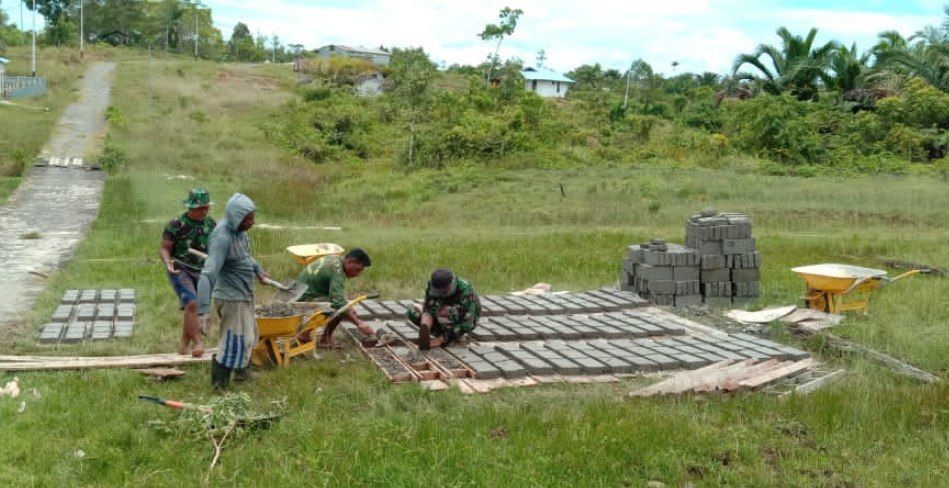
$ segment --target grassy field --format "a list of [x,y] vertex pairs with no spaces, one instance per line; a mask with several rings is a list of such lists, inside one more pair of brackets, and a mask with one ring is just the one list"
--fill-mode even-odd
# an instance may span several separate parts
[[[295,78],[281,66],[240,66],[129,58],[118,65],[111,139],[132,161],[109,177],[98,222],[68,267],[54,276],[30,319],[2,339],[4,351],[62,354],[172,351],[181,328],[179,314],[156,252],[163,223],[181,211],[180,201],[190,186],[209,187],[218,217],[230,192],[243,191],[259,204],[258,228],[251,230],[255,254],[274,277],[291,277],[299,271],[283,248],[290,244],[325,241],[367,248],[376,264],[351,284],[353,290],[377,290],[392,298],[418,297],[428,272],[435,266],[450,266],[484,292],[506,292],[544,280],[556,288],[577,290],[615,283],[625,246],[656,236],[681,242],[687,216],[706,206],[751,213],[765,262],[762,304],[796,303],[804,285],[787,269],[793,265],[838,261],[877,267],[879,257],[949,265],[949,195],[943,182],[920,177],[813,179],[765,176],[745,171],[685,169],[655,165],[554,170],[494,169],[475,166],[405,174],[384,159],[361,165],[314,165],[297,160],[266,143],[257,127],[289,97]],[[705,486],[937,486],[949,473],[949,388],[920,385],[894,375],[860,357],[827,352],[815,341],[804,345],[822,359],[849,371],[837,386],[787,401],[756,394],[627,401],[622,395],[640,383],[550,386],[471,397],[455,392],[431,393],[412,386],[391,386],[353,348],[277,371],[263,371],[244,388],[258,408],[285,398],[289,414],[270,430],[251,433],[228,446],[211,481],[228,487],[271,484],[357,485],[642,486],[649,480]],[[199,484],[212,456],[210,443],[149,428],[149,420],[171,420],[177,414],[140,403],[134,396],[145,393],[200,402],[210,397],[206,368],[192,368],[182,381],[153,385],[131,371],[19,374],[27,406],[17,414],[18,402],[0,400],[0,453],[0,483],[7,485],[120,485],[175,486]],[[944,377],[949,371],[949,280],[924,276],[900,283],[874,297],[868,317],[850,317],[836,333],[903,358]],[[130,341],[54,348],[36,345],[34,337],[65,288],[135,286],[140,300],[137,335]],[[343,227],[342,231],[318,230],[326,225]],[[149,76],[154,99],[146,100]]]
[[[31,164],[50,136],[63,109],[76,98],[76,81],[82,74],[88,63],[106,55],[105,51],[89,49],[84,59],[80,59],[76,48],[56,48],[48,47],[37,50],[37,75],[46,78],[48,92],[43,96],[32,99],[12,101],[21,106],[0,105],[0,159],[0,202],[4,201],[19,183],[19,179],[27,165]],[[29,68],[28,50],[18,46],[9,48],[6,57],[11,60],[6,72],[7,76],[27,76]]]

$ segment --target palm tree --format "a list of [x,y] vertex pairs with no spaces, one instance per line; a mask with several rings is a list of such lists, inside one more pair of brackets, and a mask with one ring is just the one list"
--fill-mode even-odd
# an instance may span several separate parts
[[859,54],[855,43],[849,48],[842,46],[838,47],[831,59],[829,67],[833,74],[827,87],[837,90],[841,94],[859,88],[863,88],[866,84],[869,67],[870,52]]
[[918,77],[945,91],[949,91],[949,6],[946,10],[947,18],[941,29],[934,27],[927,27],[907,39],[894,31],[889,31],[879,34],[879,42],[872,48],[876,58],[877,77],[905,79],[911,77]]
[[[762,44],[751,54],[742,54],[737,57],[733,66],[733,72],[736,78],[754,81],[762,85],[762,89],[774,95],[787,90],[802,100],[817,98],[818,84],[829,80],[828,69],[834,52],[838,47],[837,42],[831,41],[817,47],[813,46],[818,29],[812,28],[805,37],[792,35],[785,26],[777,29],[777,34],[783,42],[780,49],[772,45]],[[747,63],[758,70],[760,76],[738,70]],[[761,58],[766,58],[770,65],[763,62]]]

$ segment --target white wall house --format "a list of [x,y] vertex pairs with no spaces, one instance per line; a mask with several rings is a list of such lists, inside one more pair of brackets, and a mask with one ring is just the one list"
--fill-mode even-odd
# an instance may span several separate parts
[[317,55],[323,58],[328,58],[332,56],[340,56],[365,59],[371,62],[376,66],[387,66],[391,57],[391,53],[378,49],[359,47],[355,48],[347,46],[330,44],[314,50]]
[[575,82],[571,79],[555,71],[543,67],[537,68],[529,67],[522,69],[521,73],[525,79],[525,89],[534,92],[542,97],[549,98],[564,98],[568,90],[569,86]]
[[4,84],[4,73],[5,65],[10,61],[7,59],[0,56],[0,99],[4,98],[4,91],[5,93]]

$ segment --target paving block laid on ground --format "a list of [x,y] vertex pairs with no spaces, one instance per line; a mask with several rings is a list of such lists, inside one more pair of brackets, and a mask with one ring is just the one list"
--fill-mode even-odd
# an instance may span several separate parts
[[66,290],[51,317],[50,322],[41,328],[37,341],[44,344],[73,343],[88,340],[102,340],[132,337],[136,307],[135,300],[136,294],[134,289],[87,289],[83,290]]

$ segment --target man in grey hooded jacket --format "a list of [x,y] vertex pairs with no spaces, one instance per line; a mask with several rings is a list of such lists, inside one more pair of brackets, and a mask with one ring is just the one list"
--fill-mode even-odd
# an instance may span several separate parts
[[230,382],[232,370],[236,372],[235,380],[247,379],[252,348],[259,338],[254,313],[254,276],[262,281],[270,277],[250,255],[250,242],[247,232],[254,224],[255,205],[250,198],[240,193],[234,193],[225,205],[225,215],[211,233],[208,248],[208,254],[198,284],[198,313],[202,327],[210,321],[211,299],[215,301],[215,308],[220,320],[220,337],[217,354],[213,356],[211,366],[212,388],[226,388]]

